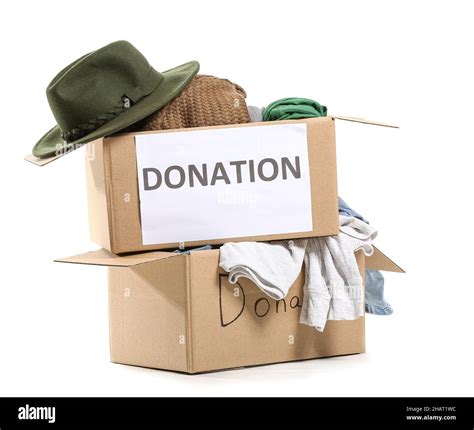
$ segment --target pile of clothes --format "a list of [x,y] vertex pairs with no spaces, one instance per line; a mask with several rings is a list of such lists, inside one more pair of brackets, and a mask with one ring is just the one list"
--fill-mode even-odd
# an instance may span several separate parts
[[[245,89],[226,79],[198,74],[199,62],[192,61],[164,72],[157,72],[133,45],[125,41],[118,41],[83,56],[61,71],[47,87],[47,97],[57,124],[42,137],[33,148],[33,155],[41,159],[63,155],[91,141],[117,133],[175,129],[323,117],[327,115],[327,108],[313,100],[305,98],[283,98],[270,103],[265,107],[247,106]],[[304,295],[300,321],[323,332],[327,320],[354,320],[364,315],[363,280],[359,272],[354,252],[360,249],[370,256],[373,251],[372,241],[378,233],[360,214],[353,210],[340,198],[339,203],[340,234],[336,236],[268,242],[249,242],[227,243],[220,247],[220,267],[229,273],[230,283],[236,283],[242,277],[250,279],[264,293],[276,301],[285,298],[304,265],[305,271]],[[366,270],[365,312],[381,315],[391,315],[392,309],[384,298],[384,280],[381,272]],[[205,246],[191,250],[174,252],[192,252],[212,248]]]

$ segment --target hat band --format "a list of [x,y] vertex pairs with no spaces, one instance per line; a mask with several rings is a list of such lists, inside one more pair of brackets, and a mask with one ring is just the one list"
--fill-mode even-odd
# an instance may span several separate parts
[[133,103],[128,97],[124,96],[122,99],[122,103],[109,111],[97,117],[79,125],[67,131],[62,131],[61,137],[67,142],[72,142],[81,138],[85,136],[91,132],[99,128],[129,108]]

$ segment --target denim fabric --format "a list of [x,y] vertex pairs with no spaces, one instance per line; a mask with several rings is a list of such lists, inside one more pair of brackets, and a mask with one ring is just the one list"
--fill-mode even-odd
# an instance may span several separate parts
[[[381,272],[377,270],[366,270],[365,291],[365,309],[367,313],[379,315],[389,315],[393,313],[393,310],[389,303],[386,302],[384,298],[384,278]],[[350,208],[344,200],[339,197],[339,213],[344,215],[353,217],[365,222],[368,223],[362,215]]]
[[191,252],[207,250],[211,250],[212,248],[212,246],[208,245],[204,245],[206,246],[203,246],[186,250],[177,249],[172,252],[175,253],[187,255],[190,255],[191,253]]
[[339,211],[340,214],[356,218],[364,222],[368,223],[368,221],[364,219],[362,215],[355,211],[347,205],[347,204],[342,198],[338,197]]
[[389,303],[384,300],[384,279],[382,273],[377,270],[366,270],[366,290],[365,295],[366,301],[365,308],[367,313],[379,315],[389,315],[393,313],[393,310]]

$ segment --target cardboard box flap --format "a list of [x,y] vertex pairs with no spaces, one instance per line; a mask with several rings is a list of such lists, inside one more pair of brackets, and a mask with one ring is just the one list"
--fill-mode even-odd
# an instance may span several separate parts
[[86,156],[93,157],[95,156],[94,152],[95,148],[90,143],[97,142],[104,138],[100,138],[86,144],[80,144],[72,147],[72,148],[60,151],[58,154],[47,158],[39,158],[33,155],[34,154],[29,154],[24,157],[24,160],[29,162],[40,167],[41,167],[59,159],[73,151],[85,147],[86,149]]
[[41,167],[54,161],[59,158],[60,158],[65,154],[60,154],[52,157],[46,158],[38,158],[31,154],[26,155],[23,159],[33,164]]
[[366,269],[386,271],[402,273],[405,273],[405,270],[403,269],[379,250],[379,249],[374,246],[374,253],[370,257],[366,257]]
[[336,119],[345,121],[356,122],[366,124],[392,128],[399,128],[399,126],[397,125],[390,124],[377,121],[369,120],[362,118],[353,117],[347,116],[332,115],[332,117]]
[[104,266],[127,267],[134,266],[158,260],[179,256],[180,254],[169,252],[162,252],[158,251],[141,253],[122,256],[116,255],[104,249],[100,249],[98,250],[63,258],[55,259],[54,262],[59,262],[76,264],[95,265]]

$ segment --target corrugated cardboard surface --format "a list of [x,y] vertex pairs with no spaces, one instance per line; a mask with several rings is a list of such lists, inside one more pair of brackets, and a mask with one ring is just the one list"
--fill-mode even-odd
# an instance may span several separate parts
[[[192,253],[190,257],[191,347],[192,355],[191,372],[203,372],[212,370],[254,365],[358,353],[365,352],[365,332],[364,317],[354,321],[329,321],[323,333],[319,333],[313,328],[299,323],[299,317],[303,296],[304,275],[302,272],[290,290],[286,299],[279,302],[274,301],[260,291],[251,281],[244,279],[234,285],[229,283],[227,274],[218,270],[218,251]],[[361,251],[356,254],[360,270],[364,273],[364,256]]]
[[[276,302],[259,291],[252,282],[243,279],[236,285],[229,284],[227,275],[218,268],[219,250],[201,251],[186,255],[158,251],[119,256],[103,249],[56,260],[67,263],[109,266],[109,300],[110,346],[112,362],[192,373],[238,367],[365,352],[365,327],[364,317],[354,321],[329,321],[323,333],[299,323],[299,314],[302,301],[303,272],[298,278],[284,301]],[[356,255],[360,271],[364,274],[369,258],[373,269],[402,271],[398,265],[377,249],[373,259],[358,251]]]
[[133,254],[119,256],[110,252],[110,251],[103,249],[89,252],[68,257],[55,259],[54,262],[59,262],[88,265],[128,267],[151,262],[167,258],[178,257],[179,254],[158,251]]
[[55,156],[43,159],[38,158],[31,154],[29,154],[24,157],[24,160],[41,167],[50,163],[60,158],[66,154],[62,154]]
[[109,322],[111,362],[186,372],[189,371],[187,320],[188,313],[187,304],[187,272],[186,268],[187,260],[184,255],[155,262],[131,267],[109,267]]
[[[116,253],[120,253],[177,247],[179,243],[167,243],[142,246],[140,212],[134,134],[125,134],[94,142],[99,147],[95,151],[99,156],[91,163],[95,165],[88,168],[88,185],[91,240]],[[310,164],[313,228],[312,232],[257,236],[249,236],[237,238],[224,238],[217,240],[193,241],[186,243],[186,246],[196,246],[206,244],[219,244],[231,241],[254,240],[269,240],[331,235],[338,234],[336,160],[334,119],[329,117],[304,120],[307,124],[308,136],[308,152]],[[242,124],[228,127],[251,127],[271,125],[275,123]],[[300,123],[301,121],[282,121],[281,123]],[[185,133],[193,129],[176,130]],[[148,132],[150,133],[165,133],[169,131]],[[107,207],[107,217],[103,212]],[[224,127],[209,127],[209,129]]]
[[[98,244],[107,249],[111,249],[110,225],[108,205],[107,190],[107,184],[105,172],[106,164],[104,158],[104,147],[101,140],[89,143],[88,145],[93,148],[93,152],[85,151],[86,159],[86,178],[88,202],[89,228],[90,237]],[[94,156],[92,157],[88,156],[91,152]]]
[[366,268],[369,269],[387,271],[392,272],[405,273],[405,270],[403,269],[397,264],[388,257],[376,247],[374,245],[374,251],[372,255],[366,258]]
[[370,120],[362,118],[347,116],[331,115],[336,119],[346,121],[355,122],[363,124],[374,125],[391,128],[399,128],[399,126],[397,125],[387,123],[378,121]]
[[[244,280],[236,285],[229,284],[225,273],[218,270],[218,250],[193,253],[189,256],[182,255],[129,267],[110,267],[109,275],[110,346],[112,362],[193,373],[231,368],[365,352],[365,328],[364,317],[354,321],[329,321],[323,333],[299,323],[299,314],[302,301],[303,272],[298,278],[285,301],[276,302],[264,295],[250,281]],[[361,251],[356,254],[360,270],[364,274],[364,257]]]

